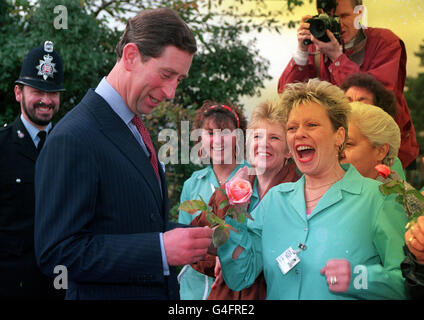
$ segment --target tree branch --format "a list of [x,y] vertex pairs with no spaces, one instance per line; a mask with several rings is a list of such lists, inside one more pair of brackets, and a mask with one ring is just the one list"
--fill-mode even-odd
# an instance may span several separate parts
[[119,0],[112,0],[108,1],[102,0],[102,3],[94,13],[94,17],[97,18],[97,17],[100,13],[100,12],[104,10],[109,6],[117,2]]

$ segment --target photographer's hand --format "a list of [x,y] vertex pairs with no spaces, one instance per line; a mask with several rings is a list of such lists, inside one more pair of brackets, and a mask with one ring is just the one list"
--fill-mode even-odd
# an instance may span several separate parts
[[308,15],[303,17],[302,16],[302,21],[297,31],[298,45],[298,49],[305,52],[308,51],[308,46],[303,43],[305,39],[311,40],[311,34],[309,30],[310,24],[305,22],[307,20],[313,16]]
[[330,42],[324,42],[320,41],[317,39],[312,35],[311,36],[311,40],[315,45],[320,52],[328,56],[328,57],[331,61],[335,61],[336,60],[343,54],[342,47],[334,35],[330,30],[327,30],[327,34],[330,39]]

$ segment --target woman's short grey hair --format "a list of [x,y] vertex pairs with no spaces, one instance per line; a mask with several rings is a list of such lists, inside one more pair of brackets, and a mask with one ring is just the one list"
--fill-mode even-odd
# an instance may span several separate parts
[[352,123],[358,128],[362,135],[366,137],[375,148],[385,144],[389,145],[389,150],[382,163],[390,167],[393,165],[394,161],[398,155],[401,139],[400,129],[394,119],[386,112],[381,108],[359,102],[350,103],[352,109],[350,121]]

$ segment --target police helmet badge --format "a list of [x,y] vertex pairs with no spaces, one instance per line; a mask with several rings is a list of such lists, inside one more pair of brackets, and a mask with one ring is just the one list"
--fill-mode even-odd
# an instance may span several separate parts
[[63,63],[61,58],[58,53],[54,50],[53,41],[45,41],[40,46],[31,50],[26,56],[23,62],[20,75],[18,79],[14,83],[26,85],[39,89],[39,90],[49,92],[64,91],[63,82]]
[[53,57],[48,54],[43,56],[43,60],[38,61],[41,63],[35,68],[38,70],[37,76],[38,75],[42,76],[44,80],[47,80],[49,76],[50,77],[53,78],[54,76],[53,74],[58,71],[55,68],[55,63],[52,62],[53,58]]

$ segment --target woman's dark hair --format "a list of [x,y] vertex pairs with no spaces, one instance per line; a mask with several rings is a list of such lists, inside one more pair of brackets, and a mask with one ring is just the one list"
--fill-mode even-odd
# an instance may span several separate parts
[[247,121],[242,111],[238,106],[231,103],[232,102],[227,102],[223,104],[210,100],[206,100],[202,105],[196,112],[194,122],[193,129],[200,129],[203,125],[206,120],[212,119],[216,122],[218,126],[223,127],[229,122],[233,123],[235,128],[242,130],[245,135],[247,126]]
[[397,103],[395,95],[392,92],[385,88],[383,84],[370,74],[364,73],[354,73],[346,78],[341,85],[341,89],[346,92],[349,88],[353,87],[357,87],[362,88],[368,91],[373,95],[374,99],[373,104],[381,108],[394,118],[396,117],[397,111]]

